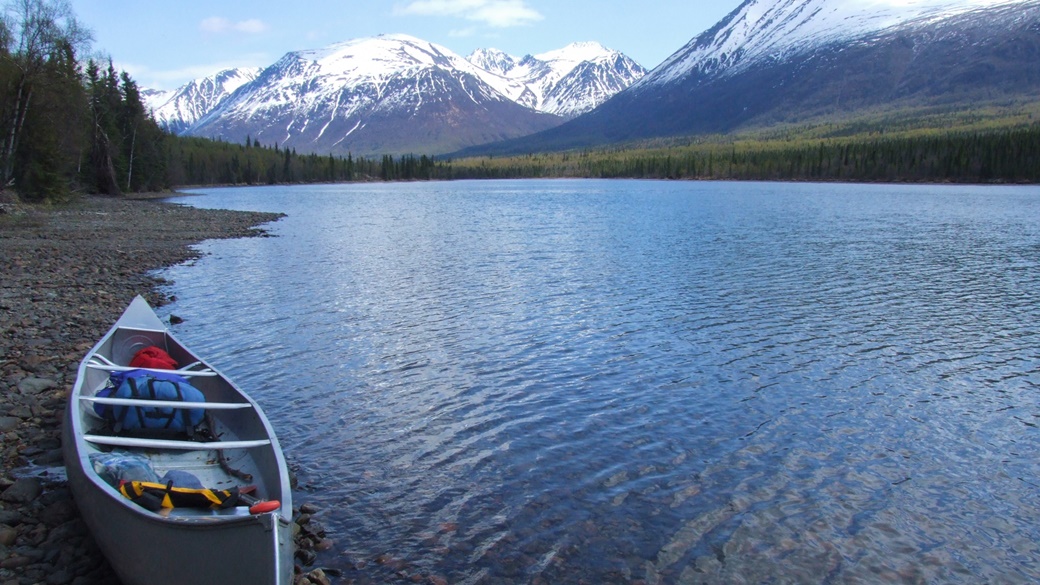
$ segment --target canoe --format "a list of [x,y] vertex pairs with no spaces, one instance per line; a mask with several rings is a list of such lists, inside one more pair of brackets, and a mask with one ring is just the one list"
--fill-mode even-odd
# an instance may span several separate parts
[[[124,585],[201,584],[290,584],[293,577],[292,498],[287,465],[272,427],[257,403],[236,385],[177,341],[143,298],[137,297],[103,338],[87,354],[79,366],[63,425],[63,451],[71,493],[95,540]],[[176,371],[204,395],[204,402],[150,402],[150,406],[205,409],[207,433],[157,436],[153,433],[113,432],[112,423],[99,415],[99,408],[136,408],[147,401],[130,398],[98,397],[113,372],[125,371],[138,350],[152,345],[162,349],[179,363]],[[216,490],[243,490],[251,495],[224,509],[201,507],[166,507],[154,512],[127,498],[97,470],[99,460],[114,457],[146,458],[156,476],[169,476],[166,472],[189,473],[204,487]],[[250,507],[249,497],[269,502],[265,505]]]

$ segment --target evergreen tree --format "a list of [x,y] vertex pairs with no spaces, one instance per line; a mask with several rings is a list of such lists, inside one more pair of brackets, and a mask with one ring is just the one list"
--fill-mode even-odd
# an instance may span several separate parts
[[73,49],[70,44],[64,43],[48,58],[46,66],[37,82],[33,106],[26,114],[22,132],[26,139],[20,141],[16,151],[13,178],[20,191],[30,199],[63,199],[74,190],[78,166],[86,150],[86,119],[82,105],[85,100]]
[[89,103],[92,137],[90,162],[84,178],[85,183],[92,192],[111,195],[121,194],[116,168],[119,150],[117,142],[118,134],[117,110],[121,101],[113,69],[110,64],[108,73],[102,73],[97,63],[92,60],[88,64],[86,73],[87,91],[89,95]]
[[124,156],[127,161],[126,179],[120,183],[126,185],[126,191],[155,191],[167,188],[169,184],[167,177],[167,156],[165,149],[166,134],[146,111],[137,84],[124,72],[120,75],[121,83],[121,104],[119,120],[120,128],[123,138]]

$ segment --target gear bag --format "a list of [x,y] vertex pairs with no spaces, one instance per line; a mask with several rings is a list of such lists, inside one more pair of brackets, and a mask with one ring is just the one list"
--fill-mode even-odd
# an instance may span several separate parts
[[122,481],[119,486],[119,490],[122,495],[145,508],[152,511],[158,511],[163,508],[187,507],[196,508],[225,509],[235,507],[239,500],[239,487],[223,490],[205,488],[201,489],[174,487],[172,481],[165,484],[152,482],[138,481]]
[[166,370],[175,370],[178,366],[177,362],[164,350],[156,346],[149,346],[138,351],[134,356],[129,365],[135,368],[146,368]]
[[[196,426],[201,423],[205,415],[204,409],[194,408],[153,407],[145,405],[125,406],[101,405],[100,414],[105,418],[113,422],[115,431],[128,430],[161,430],[180,431],[192,434]],[[205,402],[205,397],[202,392],[190,384],[182,377],[139,370],[113,375],[113,382],[119,384],[108,396],[112,398],[182,402]]]

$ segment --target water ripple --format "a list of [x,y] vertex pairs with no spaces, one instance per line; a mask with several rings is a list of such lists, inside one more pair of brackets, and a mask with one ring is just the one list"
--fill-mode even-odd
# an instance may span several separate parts
[[360,582],[408,582],[436,577],[455,583],[1034,582],[1040,579],[1038,430],[1040,409],[1040,192],[1033,188],[855,186],[573,181],[534,181],[219,190],[191,204],[287,212],[273,238],[204,244],[207,255],[193,266],[171,269],[183,337],[261,400],[300,475],[306,499],[323,504],[341,554],[328,563]]

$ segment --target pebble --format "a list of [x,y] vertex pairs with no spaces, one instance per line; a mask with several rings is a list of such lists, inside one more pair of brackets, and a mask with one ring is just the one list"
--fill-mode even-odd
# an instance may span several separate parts
[[17,385],[18,390],[23,394],[35,395],[45,391],[56,387],[57,383],[53,380],[42,378],[28,377],[19,382]]
[[6,558],[2,561],[0,561],[0,568],[9,569],[13,569],[27,566],[33,563],[33,560],[29,557],[14,553]]
[[58,526],[76,517],[78,513],[74,503],[71,499],[66,499],[56,502],[46,507],[40,514],[40,519],[49,526]]
[[306,577],[310,582],[316,585],[330,585],[330,581],[323,571],[320,569],[315,569],[307,574]]
[[16,510],[0,510],[0,524],[12,526],[17,526],[23,523],[24,519],[21,513]]
[[10,526],[4,525],[0,525],[0,545],[7,547],[14,545],[17,535],[17,530]]
[[0,568],[0,582],[93,585],[120,583],[87,531],[63,481],[53,477],[22,477],[27,466],[61,466],[60,435],[66,399],[75,379],[78,363],[138,293],[156,307],[170,300],[158,291],[162,283],[151,272],[197,258],[200,253],[192,246],[204,240],[262,235],[256,226],[278,219],[278,214],[198,209],[169,203],[86,196],[66,206],[41,207],[11,203],[3,196],[5,214],[0,217],[0,364]]

